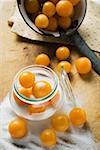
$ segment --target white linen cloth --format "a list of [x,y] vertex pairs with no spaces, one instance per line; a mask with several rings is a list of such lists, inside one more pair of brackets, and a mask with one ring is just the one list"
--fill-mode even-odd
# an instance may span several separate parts
[[[39,139],[39,135],[38,133],[44,129],[51,126],[50,125],[49,120],[43,121],[37,124],[41,124],[38,127],[36,122],[29,121],[28,124],[29,129],[30,133],[24,138],[20,140],[13,140],[8,132],[8,125],[10,121],[17,117],[15,113],[13,112],[10,104],[8,94],[0,105],[0,137],[1,135],[0,144],[0,150],[43,150],[46,148],[43,148]],[[70,127],[70,131],[68,131],[64,133],[57,133],[57,135],[58,137],[56,146],[51,149],[54,150],[100,150],[100,145],[95,143],[93,139],[92,135],[88,127],[84,126],[86,127],[78,128]],[[68,110],[72,108],[72,103],[68,101],[66,103],[66,110]],[[78,105],[80,105],[79,103]]]

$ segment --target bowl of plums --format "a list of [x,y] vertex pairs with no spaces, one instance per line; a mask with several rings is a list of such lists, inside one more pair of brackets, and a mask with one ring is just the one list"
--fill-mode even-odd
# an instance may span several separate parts
[[49,0],[50,1],[42,0],[21,0],[18,4],[20,12],[24,20],[30,28],[41,34],[52,35],[56,36],[54,37],[59,37],[60,35],[60,31],[66,31],[67,36],[68,35],[70,34],[78,28],[81,24],[84,18],[86,10],[86,0]]
[[[48,38],[50,37],[64,39],[66,42],[66,44],[70,44],[76,46],[79,52],[84,56],[88,57],[91,61],[93,65],[94,70],[99,74],[100,74],[100,62],[98,57],[97,59],[97,57],[85,42],[82,38],[77,30],[80,26],[84,19],[86,13],[87,5],[87,0],[43,0],[17,0],[17,3],[19,11],[25,23],[34,31],[43,36],[45,36]],[[56,41],[54,40],[53,40],[54,42]]]

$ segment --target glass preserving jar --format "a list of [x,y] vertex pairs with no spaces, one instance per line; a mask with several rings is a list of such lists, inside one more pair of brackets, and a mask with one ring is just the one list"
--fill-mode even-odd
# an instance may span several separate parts
[[[17,115],[29,120],[43,120],[48,118],[54,114],[54,113],[60,109],[63,104],[64,100],[64,92],[61,84],[60,83],[59,79],[56,73],[51,69],[47,67],[39,65],[31,65],[33,66],[29,66],[22,69],[17,73],[14,79],[11,90],[10,89],[9,99],[13,110]],[[19,92],[19,88],[21,88],[21,86],[19,82],[19,78],[22,72],[30,72],[34,74],[35,74],[35,82],[43,80],[48,82],[51,86],[51,91],[47,96],[40,98],[36,98],[32,96],[31,97],[27,97],[23,95]],[[35,110],[33,113],[29,113],[28,110],[29,105],[30,105],[34,106]],[[16,99],[17,97],[19,101],[23,103],[23,105],[19,105],[16,101]],[[46,109],[43,109],[44,108]]]

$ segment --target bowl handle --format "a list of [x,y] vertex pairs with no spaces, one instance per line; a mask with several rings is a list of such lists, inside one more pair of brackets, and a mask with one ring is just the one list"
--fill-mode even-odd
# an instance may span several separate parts
[[87,57],[91,60],[93,67],[97,74],[98,73],[100,76],[100,60],[95,54],[89,47],[82,38],[78,32],[79,31],[74,31],[76,32],[72,35],[71,35],[70,39],[71,37],[70,41],[71,39],[71,43],[72,43],[78,48],[78,52],[82,54],[82,55]]

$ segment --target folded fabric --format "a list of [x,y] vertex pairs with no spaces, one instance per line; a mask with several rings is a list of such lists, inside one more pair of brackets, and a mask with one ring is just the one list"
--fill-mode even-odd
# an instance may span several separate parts
[[[40,123],[29,121],[28,122],[29,131],[28,136],[20,140],[13,140],[8,132],[8,125],[10,121],[17,117],[15,113],[12,110],[11,105],[9,100],[9,96],[7,95],[4,99],[2,103],[0,105],[0,127],[1,133],[0,146],[0,150],[23,150],[21,149],[28,150],[43,150],[46,148],[43,148],[39,139],[39,132],[48,127],[50,127],[49,121],[50,121],[49,119],[44,121],[40,121]],[[97,146],[93,139],[92,135],[87,125],[81,128],[75,128],[71,126],[70,129],[70,131],[63,133],[57,133],[57,135],[58,137],[56,146],[51,149],[54,150],[97,150]],[[72,108],[72,103],[68,101],[66,103],[66,110],[63,111],[67,113],[68,110]]]

